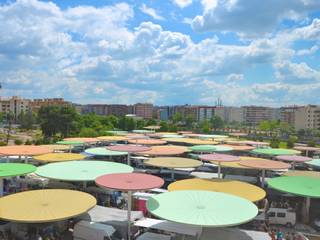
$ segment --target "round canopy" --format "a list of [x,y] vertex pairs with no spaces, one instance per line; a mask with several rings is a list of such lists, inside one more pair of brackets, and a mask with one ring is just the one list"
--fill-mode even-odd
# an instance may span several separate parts
[[197,137],[204,138],[214,138],[212,139],[219,138],[227,138],[229,137],[225,135],[221,135],[209,134],[201,134]]
[[306,162],[312,160],[312,158],[296,155],[283,155],[275,157],[279,160],[283,161],[296,162]]
[[112,130],[110,131],[106,131],[106,133],[108,133],[116,135],[126,135],[129,133],[126,131],[116,130]]
[[186,191],[177,191],[164,193],[153,196],[147,201],[147,208],[150,213],[160,218],[179,223],[208,227],[224,227],[238,225],[242,224],[251,220],[257,215],[258,211],[257,207],[251,202],[242,198],[228,194],[209,191],[201,191],[190,190]]
[[291,165],[286,163],[265,159],[263,159],[259,160],[242,160],[238,163],[246,167],[257,169],[273,170],[280,169],[286,169],[290,168]]
[[82,141],[59,141],[57,142],[56,143],[56,144],[67,145],[82,145],[85,143]]
[[44,223],[65,220],[79,215],[85,213],[96,205],[96,199],[89,194],[80,191],[48,189],[46,190],[38,190],[21,192],[0,198],[0,218],[8,221],[28,223]]
[[121,173],[117,174],[109,174],[101,176],[96,179],[96,184],[104,188],[124,191],[138,191],[151,189],[160,187],[164,184],[164,180],[162,178],[155,176],[147,174],[141,173]]
[[131,145],[117,145],[109,146],[106,148],[112,151],[117,151],[126,152],[130,153],[143,152],[147,151],[151,149],[150,147],[138,145],[134,145],[130,144]]
[[[240,161],[234,162],[221,162],[221,166],[223,167],[236,168],[245,169],[249,169],[251,168],[241,165],[240,162],[242,160],[249,160],[247,161],[254,160],[264,160],[263,158],[249,157],[240,157]],[[217,162],[211,161],[212,163],[217,164],[219,163]]]
[[272,148],[259,148],[251,151],[256,154],[272,155],[273,156],[282,155],[293,155],[300,154],[300,151],[298,151],[290,149]]
[[161,138],[184,138],[184,136],[182,135],[170,133],[171,134],[161,134]]
[[311,165],[309,166],[320,168],[320,159],[314,159],[305,163],[309,165]]
[[128,152],[113,151],[109,150],[105,147],[97,147],[95,148],[90,148],[85,150],[85,153],[96,156],[123,156],[128,154]]
[[187,147],[179,146],[171,146],[167,145],[169,146],[155,146],[151,147],[151,150],[143,152],[141,153],[144,155],[162,156],[179,155],[189,151]]
[[206,179],[196,178],[194,179],[190,179],[182,180],[171,183],[168,187],[168,191],[187,190],[204,190],[209,191],[222,192],[238,196],[246,199],[250,201],[255,202],[259,201],[264,198],[266,194],[264,190],[254,185],[239,181],[234,180],[218,179]]
[[37,175],[51,179],[54,179],[68,181],[94,181],[97,177],[105,174],[118,173],[124,173],[133,172],[133,168],[127,165],[113,162],[95,161],[72,161],[66,162],[53,163],[42,166],[37,169],[36,173]]
[[149,130],[134,130],[131,132],[141,134],[153,133],[155,131]]
[[254,149],[255,149],[255,147],[246,145],[235,145],[229,144],[225,144],[220,146],[228,147],[233,149],[233,151],[250,151]]
[[255,146],[269,146],[270,144],[266,142],[251,141],[246,140],[248,141],[244,141],[242,142],[248,145]]
[[220,152],[231,151],[234,150],[230,147],[226,147],[218,145],[214,146],[215,145],[197,145],[199,146],[194,146],[189,148],[194,152]]
[[155,139],[130,139],[128,142],[132,144],[150,145],[159,145],[166,144],[167,142],[163,140]]
[[295,146],[294,149],[300,151],[320,151],[320,148],[316,147],[302,146]]
[[62,140],[67,141],[77,141],[87,143],[100,141],[96,138],[92,138],[80,137],[74,137],[72,138],[65,138]]
[[152,126],[148,126],[144,127],[144,129],[155,130],[157,130],[161,128],[161,126],[155,125],[150,125]]
[[210,140],[204,140],[193,138],[164,138],[162,139],[168,142],[183,143],[194,145],[199,145],[214,144],[218,144],[217,142]]
[[281,176],[283,177],[278,177],[270,179],[268,182],[268,186],[277,190],[293,194],[300,196],[315,198],[320,198],[320,180],[319,178],[303,176]]
[[283,176],[300,176],[315,177],[320,178],[320,172],[316,171],[309,171],[295,170],[291,170],[286,172],[285,173],[284,171]]
[[17,145],[15,146],[4,146],[0,147],[0,154],[2,155],[9,156],[13,156],[17,155],[22,156],[31,156],[44,154],[52,152],[53,150],[47,147],[30,145]]
[[230,136],[239,137],[243,137],[249,135],[247,133],[243,133],[240,132],[236,133],[229,133]]
[[17,176],[23,175],[34,172],[37,168],[34,166],[30,164],[18,163],[0,163],[0,178],[3,178]]
[[231,162],[240,161],[240,158],[237,156],[230,155],[224,154],[219,154],[213,153],[215,154],[207,154],[201,155],[198,157],[202,160],[207,161],[226,162]]
[[128,139],[127,137],[123,136],[101,136],[96,138],[100,140],[100,141],[111,142],[123,141],[127,141]]
[[41,146],[49,148],[53,151],[60,151],[69,150],[69,146],[65,145],[53,144],[50,144],[46,145],[39,145]]
[[202,162],[197,160],[187,158],[173,157],[158,157],[154,158],[150,158],[149,160],[143,162],[147,165],[153,166],[155,167],[174,168],[191,168],[198,167],[202,165]]
[[81,160],[85,158],[85,156],[81,154],[69,153],[49,153],[47,154],[39,155],[32,158],[38,161],[47,162],[57,162],[70,161]]

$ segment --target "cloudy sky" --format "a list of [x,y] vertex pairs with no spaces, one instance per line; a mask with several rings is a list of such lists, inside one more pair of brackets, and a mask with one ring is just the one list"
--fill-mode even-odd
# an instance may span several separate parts
[[14,1],[0,0],[0,81],[2,85],[0,96],[18,95],[27,98],[61,97],[79,103],[124,103],[151,102],[158,105],[171,104],[204,104],[213,105],[218,97],[227,105],[262,105],[275,106],[295,104],[320,104],[320,0],[127,0],[122,1],[108,0],[64,0],[50,1],[22,0]]

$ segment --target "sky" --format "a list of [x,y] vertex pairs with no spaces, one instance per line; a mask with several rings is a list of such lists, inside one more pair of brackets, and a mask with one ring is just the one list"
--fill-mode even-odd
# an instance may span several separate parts
[[320,0],[314,0],[124,0],[63,0],[49,1],[27,0],[0,0],[0,82],[2,86],[0,96],[20,96],[24,98],[43,98],[62,97],[69,101],[80,103],[132,104],[139,102],[148,102],[158,105],[178,105],[182,104],[213,105],[219,97],[225,105],[232,106],[253,105],[276,106],[311,104],[320,104]]

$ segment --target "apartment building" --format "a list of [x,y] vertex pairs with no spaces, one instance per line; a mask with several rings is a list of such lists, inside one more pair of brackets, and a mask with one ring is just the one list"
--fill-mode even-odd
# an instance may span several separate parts
[[261,121],[268,120],[275,120],[280,119],[280,109],[276,108],[267,107],[259,106],[245,106],[243,107],[244,121],[247,125],[254,126],[258,126]]
[[239,107],[235,107],[217,106],[214,111],[216,112],[214,114],[218,116],[226,122],[230,123],[233,122],[241,123],[244,122],[244,109]]
[[20,114],[21,113],[30,111],[30,102],[32,102],[28,99],[23,99],[17,96],[14,96],[10,98],[0,98],[0,103],[1,105],[0,112],[4,114],[12,113],[14,115],[14,119],[15,121]]
[[71,103],[66,101],[62,98],[46,98],[42,99],[34,99],[31,101],[30,102],[30,109],[34,112],[38,112],[41,107],[46,106],[66,106],[71,105]]
[[153,115],[153,104],[147,103],[138,103],[133,105],[133,112],[137,117],[141,117],[145,119],[152,119]]
[[213,118],[215,111],[215,107],[213,106],[199,106],[198,109],[198,115],[197,120],[200,122],[207,120],[209,120]]
[[294,117],[294,126],[296,130],[303,129],[320,129],[320,106],[314,105],[308,105],[306,106],[298,107],[295,112]]

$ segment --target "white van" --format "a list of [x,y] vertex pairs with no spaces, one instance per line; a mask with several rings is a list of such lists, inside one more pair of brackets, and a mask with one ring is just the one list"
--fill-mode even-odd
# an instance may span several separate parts
[[267,213],[267,216],[270,224],[277,224],[281,225],[294,226],[296,223],[296,214],[293,210],[284,208],[270,208]]
[[111,240],[112,236],[115,232],[116,231],[112,226],[104,224],[86,221],[83,220],[75,224],[73,232],[73,239],[76,240]]

